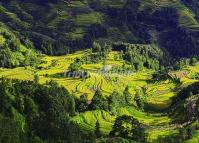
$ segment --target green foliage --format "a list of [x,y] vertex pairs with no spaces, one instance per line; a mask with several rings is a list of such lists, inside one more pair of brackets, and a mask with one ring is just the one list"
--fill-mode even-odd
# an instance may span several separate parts
[[137,94],[136,94],[134,99],[136,103],[138,108],[141,109],[143,109],[143,104],[141,99],[139,95]]
[[95,130],[95,134],[97,138],[100,138],[101,137],[100,126],[99,121],[96,122]]
[[[91,48],[95,40],[104,39],[110,43],[119,42],[150,44],[153,43],[160,45],[158,47],[164,48],[173,56],[181,57],[194,55],[197,51],[198,43],[197,39],[198,25],[197,18],[198,20],[198,9],[197,7],[198,3],[196,0],[192,1],[174,1],[168,0],[155,2],[154,0],[148,0],[138,1],[134,0],[130,1],[126,0],[122,1],[118,0],[102,0],[98,1],[94,0],[76,1],[67,1],[59,0],[51,1],[47,0],[43,1],[25,1],[21,4],[21,0],[18,1],[10,0],[0,4],[1,17],[0,21],[17,33],[17,42],[21,41],[23,45],[27,46],[27,41],[33,42],[32,46],[46,54],[53,55],[58,55],[65,54],[78,49],[87,48]],[[154,61],[153,68],[155,68],[157,63]],[[0,45],[5,41],[1,40]],[[152,60],[147,62],[152,63]],[[181,35],[179,36],[172,36],[174,35]],[[150,63],[149,66],[153,66]]]
[[34,83],[38,84],[39,82],[39,76],[38,75],[34,75],[34,81],[33,79]]
[[108,103],[107,99],[103,96],[100,90],[97,90],[94,95],[91,102],[90,107],[92,110],[103,110],[108,111],[109,109]]
[[115,137],[113,138],[103,138],[98,140],[99,143],[113,143],[111,142],[118,143],[139,143],[137,142],[132,140],[119,137]]
[[115,123],[113,127],[113,129],[110,133],[110,136],[117,137],[119,136],[127,139],[131,139],[136,141],[143,142],[145,141],[145,129],[144,125],[143,125],[138,121],[132,117],[124,115],[124,116],[117,117]]
[[[0,60],[1,74],[9,78],[33,79],[33,81],[26,81],[10,80],[2,78],[0,82],[0,130],[0,142],[47,143],[67,143],[122,142],[144,142],[146,137],[154,137],[151,142],[181,142],[187,140],[191,142],[198,129],[194,126],[186,125],[199,119],[198,83],[187,85],[198,80],[198,74],[194,73],[194,79],[172,77],[167,70],[158,72],[151,76],[151,71],[158,71],[171,66],[175,69],[184,69],[191,65],[196,65],[199,45],[198,36],[198,2],[194,0],[189,1],[181,0],[144,0],[140,1],[134,0],[53,0],[9,0],[0,2]],[[113,66],[111,72],[118,73],[119,69],[123,71],[143,71],[145,75],[139,73],[127,77],[111,76],[107,78],[94,72],[107,64]],[[41,56],[33,48],[45,54],[52,55],[61,55],[81,49],[91,48],[92,53],[82,53],[75,55],[69,54],[69,58],[61,57],[48,57],[40,67],[40,71],[34,67],[39,65]],[[160,114],[151,109],[152,113],[146,113],[143,103],[150,103],[146,99],[151,99],[154,106],[167,104],[169,116],[164,112]],[[83,72],[79,79],[68,76],[63,79],[61,75],[67,66],[70,72]],[[65,86],[80,97],[74,99],[66,89]],[[20,66],[32,66],[24,68],[6,69]],[[50,79],[54,79],[65,87],[60,86],[55,81],[46,81]],[[109,54],[112,49],[117,52],[113,56]],[[151,126],[146,130],[142,123]],[[95,93],[93,98],[86,96]],[[111,94],[108,98],[102,94]],[[194,59],[186,57],[196,56]],[[173,105],[169,104],[173,99]],[[108,135],[112,127],[111,135]],[[88,67],[92,70],[87,71]],[[42,85],[38,84],[47,82]],[[84,55],[83,59],[80,55]],[[187,80],[186,84],[183,80]]]
[[[7,119],[7,123],[14,126],[6,127],[5,132],[1,132],[1,136],[9,137],[7,138],[1,138],[5,143],[9,142],[9,140],[15,136],[16,142],[22,142],[26,143],[30,139],[36,140],[40,140],[39,137],[47,141],[50,137],[53,140],[57,140],[59,139],[63,141],[69,138],[65,133],[69,131],[68,124],[70,117],[74,115],[75,111],[75,102],[72,96],[68,92],[65,88],[58,86],[56,82],[51,81],[46,85],[41,85],[36,82],[25,81],[11,80],[6,79],[2,78],[0,82],[1,99],[0,106],[0,112],[2,116],[2,120],[0,120],[0,124],[6,124],[4,123]],[[22,125],[17,123],[20,118],[24,119]],[[28,133],[30,136],[27,138]],[[6,131],[11,133],[5,133]],[[14,131],[12,134],[11,130]]]
[[106,43],[108,42],[102,40],[102,41],[100,40],[98,41],[94,41],[93,45],[91,51],[92,49],[92,53],[89,55],[89,59],[87,59],[87,62],[92,63],[98,63],[105,60],[107,57],[110,51],[112,50],[111,47],[110,43]]
[[[11,67],[26,66],[35,66],[39,64],[40,62],[40,58],[36,52],[32,49],[28,49],[22,45],[22,44],[15,34],[7,27],[4,24],[0,23],[0,38],[1,42],[0,47],[0,67],[8,67],[13,68]],[[24,43],[27,45],[28,45],[28,43]]]
[[114,91],[109,97],[108,99],[109,101],[109,108],[111,112],[116,113],[117,109],[123,107],[127,105],[127,103],[125,98],[126,97]]
[[23,126],[21,126],[20,122],[21,122],[20,120],[16,120],[11,118],[5,117],[1,115],[0,116],[0,130],[1,130],[0,134],[1,138],[0,137],[0,142],[8,143],[12,142],[16,143],[27,142],[25,131]]
[[169,72],[165,70],[161,70],[157,72],[156,71],[153,75],[152,73],[152,79],[150,79],[154,82],[164,81],[171,78],[168,73]]
[[87,111],[89,106],[87,96],[84,94],[80,96],[80,99],[76,99],[76,103],[75,101],[76,105],[76,110],[79,112],[83,112]]
[[154,69],[154,70],[158,70],[160,66],[160,63],[163,64],[163,58],[164,56],[162,51],[155,46],[153,45],[136,45],[132,44],[118,43],[113,45],[113,49],[123,51],[125,51],[123,57],[123,59],[130,63],[131,64],[133,69],[138,70],[142,70],[143,68]]
[[16,51],[20,48],[20,43],[19,39],[15,36],[15,34],[10,31],[8,27],[6,27],[1,21],[0,23],[0,27],[1,43],[1,48],[4,47],[9,47],[11,50]]
[[192,58],[186,58],[180,59],[177,61],[176,62],[174,66],[174,69],[179,69],[177,70],[185,68],[188,66],[194,66],[198,61],[198,59],[194,57]]
[[100,52],[102,49],[100,44],[96,42],[93,43],[92,51],[93,53],[98,52]]
[[70,64],[69,69],[71,71],[76,71],[80,70],[82,63],[83,62],[79,59],[77,59],[72,63]]
[[184,88],[179,92],[177,97],[175,98],[174,103],[178,101],[179,100],[183,100],[187,98],[192,95],[195,95],[199,93],[199,83],[197,82],[195,83],[194,83]]
[[125,98],[126,102],[128,105],[132,105],[132,101],[133,97],[131,93],[129,91],[129,87],[127,86],[124,91],[123,94]]

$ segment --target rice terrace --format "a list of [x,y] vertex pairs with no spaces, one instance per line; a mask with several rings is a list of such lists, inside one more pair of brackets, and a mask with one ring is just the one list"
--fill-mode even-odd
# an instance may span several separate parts
[[81,0],[1,0],[0,5],[0,143],[199,143],[199,23],[199,2],[195,0]]

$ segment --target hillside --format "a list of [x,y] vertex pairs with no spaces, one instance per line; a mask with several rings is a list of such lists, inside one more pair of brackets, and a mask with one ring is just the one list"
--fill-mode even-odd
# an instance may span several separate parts
[[14,31],[19,32],[18,39],[28,39],[33,42],[35,48],[49,55],[60,55],[80,49],[90,48],[95,40],[100,41],[103,43],[112,43],[120,41],[123,42],[145,44],[158,43],[159,47],[167,50],[173,58],[180,57],[195,56],[198,52],[197,41],[198,29],[197,14],[193,3],[187,1],[171,0],[144,0],[140,1],[134,0],[126,0],[122,1],[118,0],[114,1],[110,0],[98,0],[100,1],[90,0],[81,1],[75,0],[64,1],[62,0],[53,1],[48,0],[44,1],[16,0],[11,0],[7,1],[2,1],[0,4],[1,16],[0,20]]
[[[25,81],[30,80],[37,82],[43,85],[48,84],[52,80],[56,82],[61,86],[65,87],[75,98],[76,105],[75,110],[80,113],[71,116],[71,122],[78,127],[83,134],[92,133],[96,131],[96,122],[99,122],[101,134],[106,138],[113,129],[114,121],[121,116],[129,116],[134,118],[147,127],[145,131],[146,135],[146,141],[150,143],[167,141],[178,136],[183,140],[193,140],[197,137],[195,128],[198,124],[196,119],[187,119],[186,110],[190,110],[190,115],[197,118],[195,109],[190,109],[188,105],[199,98],[194,98],[186,99],[189,95],[186,88],[190,88],[193,83],[198,87],[198,80],[196,75],[199,73],[198,65],[193,66],[189,66],[179,71],[173,71],[168,74],[172,77],[155,81],[154,75],[155,71],[148,69],[144,69],[138,72],[132,72],[125,74],[110,72],[104,73],[98,72],[105,67],[104,66],[112,68],[118,66],[120,67],[124,64],[128,66],[123,60],[113,60],[114,56],[119,54],[116,52],[110,52],[106,59],[105,66],[103,61],[96,64],[92,63],[82,64],[80,70],[89,72],[89,77],[81,77],[81,75],[77,75],[74,77],[68,77],[67,73],[70,69],[70,65],[77,59],[82,58],[90,53],[89,50],[78,52],[64,56],[44,56],[38,70],[32,67],[22,67],[11,69],[0,69],[0,75],[7,79],[16,79]],[[194,131],[188,138],[188,134],[184,139],[180,136],[181,131],[185,126],[184,133],[191,125]],[[106,109],[106,98],[108,101],[111,97],[113,103],[109,103],[110,109]],[[198,93],[198,89],[193,86],[191,97]],[[96,109],[92,106],[94,98],[99,98],[99,100],[96,104]],[[84,138],[69,138],[77,142],[81,142]],[[103,95],[103,98],[96,94],[97,90],[101,91]],[[141,106],[136,99],[137,95],[142,102]],[[120,136],[130,141],[131,137]],[[26,112],[20,112],[16,114],[26,114]],[[187,96],[181,98],[182,93]],[[38,126],[39,130],[43,130],[44,129]],[[40,136],[43,136],[43,134],[36,133]],[[183,101],[176,100],[177,97]],[[126,103],[122,104],[123,99]],[[176,81],[176,75],[179,79]],[[121,100],[119,103],[115,101]],[[40,106],[40,102],[36,104]],[[17,111],[19,109],[14,106]],[[111,138],[107,138],[108,142]],[[90,136],[85,138],[90,139]],[[114,140],[119,141],[119,138]],[[38,101],[34,99],[36,103]],[[47,138],[46,134],[44,138]]]
[[199,2],[195,0],[0,0],[0,143],[198,143],[199,137],[199,48]]

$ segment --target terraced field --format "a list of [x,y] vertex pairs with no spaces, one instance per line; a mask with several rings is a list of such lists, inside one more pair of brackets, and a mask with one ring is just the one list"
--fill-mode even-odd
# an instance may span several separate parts
[[[150,126],[147,131],[148,135],[148,139],[149,141],[155,139],[161,134],[168,134],[168,129],[166,130],[164,129],[166,124],[167,126],[172,120],[166,116],[163,116],[159,114],[149,114],[139,111],[132,107],[126,107],[124,108],[119,109],[118,114],[119,115],[127,115],[132,116],[139,120],[142,123],[148,126]],[[96,121],[99,121],[101,129],[100,127],[100,129],[102,133],[107,134],[111,131],[113,125],[116,118],[116,116],[115,115],[111,115],[107,112],[103,111],[90,111],[79,115],[73,118],[73,121],[81,126],[84,132],[85,131],[90,132],[95,130],[95,127]],[[157,132],[160,131],[162,132]]]
[[[151,77],[151,74],[155,71],[148,70],[146,69],[142,71],[136,72],[131,72],[127,74],[119,73],[103,74],[99,71],[104,67],[103,63],[93,64],[84,64],[81,68],[88,71],[91,77],[87,79],[71,78],[65,77],[64,74],[68,69],[69,65],[77,58],[81,58],[81,57],[89,54],[89,50],[85,50],[64,56],[43,56],[42,61],[43,61],[39,67],[41,69],[35,69],[31,67],[22,67],[11,69],[6,69],[4,68],[0,69],[0,75],[9,78],[19,79],[26,80],[33,80],[34,75],[39,75],[40,83],[45,83],[46,81],[53,80],[57,81],[59,84],[67,88],[73,94],[78,97],[83,94],[88,94],[89,101],[91,99],[94,93],[98,88],[102,91],[104,95],[108,96],[115,90],[121,94],[128,85],[131,93],[134,94],[137,89],[144,88],[147,96],[143,97],[148,104],[154,108],[163,109],[167,108],[170,105],[171,101],[170,99],[175,95],[175,90],[176,84],[168,80],[163,82],[155,83],[148,83]],[[114,56],[118,52],[111,52],[107,58],[105,66],[109,66],[112,67],[117,66],[121,66],[125,63],[123,60],[119,60],[115,61]],[[197,81],[197,80],[182,76],[181,79],[182,84],[186,85]],[[190,74],[198,71],[199,66],[198,65],[194,67],[189,67],[185,70],[189,71]]]
[[[195,113],[195,107],[196,102],[195,98],[187,100],[175,98],[182,89],[194,83],[199,81],[199,64],[187,67],[178,71],[171,71],[165,76],[166,80],[161,78],[152,80],[153,74],[158,72],[145,68],[158,69],[162,69],[162,65],[169,65],[180,57],[194,57],[199,54],[198,49],[199,17],[197,0],[90,0],[45,0],[41,1],[37,0],[9,0],[0,2],[0,66],[9,68],[0,68],[0,77],[4,77],[12,79],[27,80],[33,81],[38,75],[40,84],[44,84],[52,80],[64,87],[76,98],[70,102],[79,105],[74,112],[70,116],[70,121],[78,125],[83,132],[88,133],[92,133],[96,131],[96,123],[99,122],[100,130],[105,139],[112,129],[116,119],[118,116],[127,115],[133,117],[146,126],[146,138],[149,143],[156,143],[159,138],[170,137],[175,134],[179,135],[182,128],[186,129],[190,126],[192,118],[191,114],[186,114],[187,110]],[[79,76],[72,77],[68,76],[71,64],[83,57],[76,66],[82,71],[89,75],[87,79]],[[106,97],[101,105],[107,107],[93,108],[92,99],[97,90],[101,91],[103,96]],[[199,143],[199,125],[198,127],[185,143]],[[198,58],[184,59],[174,66],[181,66],[194,63]],[[29,100],[23,97],[24,103],[21,103],[21,96],[16,96],[19,100],[21,108],[25,108],[24,105]],[[117,101],[111,101],[108,97],[115,91],[119,93],[115,98],[110,98]],[[94,61],[89,61],[94,58],[89,54],[98,50],[97,57]],[[36,52],[43,53],[42,62],[38,65],[40,61]],[[121,52],[113,51],[106,55],[110,48]],[[124,92],[129,86],[129,93],[125,95]],[[86,100],[78,100],[83,94]],[[172,107],[174,98],[177,105]],[[65,55],[64,54],[75,51],[79,51],[74,53]],[[6,99],[1,103],[9,104]],[[121,60],[123,56],[127,61]],[[98,59],[103,61],[95,63]],[[12,51],[4,51],[4,48]],[[18,106],[16,102],[13,107]],[[190,95],[195,94],[190,91]],[[123,95],[120,100],[119,95]],[[135,69],[139,71],[131,70],[128,69]],[[28,119],[24,116],[23,120]],[[90,56],[87,60],[86,56]]]
[[[140,111],[133,107],[126,107],[118,109],[117,112],[118,115],[127,115],[132,116],[137,119],[142,123],[148,126],[147,132],[148,136],[148,141],[152,143],[160,136],[166,136],[172,134],[179,133],[176,129],[177,125],[172,124],[173,119],[169,117],[165,114],[161,114],[155,111],[161,111],[168,108],[171,104],[172,100],[172,97],[176,96],[176,88],[179,88],[177,84],[176,84],[170,80],[162,81],[154,83],[150,82],[151,76],[154,71],[148,70],[146,69],[142,71],[136,72],[131,73],[126,75],[115,73],[104,75],[99,72],[104,66],[103,63],[93,64],[83,64],[81,68],[88,71],[90,75],[90,78],[84,79],[64,77],[64,73],[68,70],[69,65],[76,59],[89,54],[89,50],[77,52],[76,53],[63,56],[54,56],[54,57],[43,55],[42,62],[39,67],[39,69],[28,67],[22,67],[11,69],[0,69],[0,76],[3,76],[9,78],[25,80],[33,80],[34,75],[39,75],[39,82],[44,83],[50,80],[55,80],[61,85],[65,87],[74,95],[78,97],[83,94],[87,94],[89,100],[91,100],[95,91],[98,89],[102,90],[103,95],[107,96],[111,94],[114,90],[122,94],[126,86],[129,86],[131,95],[135,95],[136,91],[140,89],[144,89],[143,99],[149,110],[154,112],[150,113]],[[103,134],[108,134],[111,130],[114,122],[117,116],[109,113],[105,111],[89,111],[75,116],[75,117],[71,120],[80,126],[82,130],[89,132],[94,131],[95,127],[96,121],[99,121],[100,125],[100,129]],[[181,86],[185,86],[191,83],[199,81],[190,77],[192,73],[198,73],[199,69],[198,65],[186,68],[182,71],[171,73],[180,76],[181,82]],[[114,56],[118,52],[111,52],[106,60],[106,66],[121,66],[126,63],[122,60],[115,61]],[[197,140],[197,132],[196,135],[192,140]],[[179,75],[184,75],[186,70],[187,76],[181,76]],[[192,142],[191,140],[186,143]]]
[[187,28],[193,30],[197,30],[199,29],[199,25],[195,18],[194,19],[194,14],[179,1],[181,0],[143,0],[143,2],[141,4],[140,9],[141,11],[147,8],[151,8],[155,10],[156,9],[160,9],[162,7],[172,7],[176,9],[179,15],[179,23],[181,27]]

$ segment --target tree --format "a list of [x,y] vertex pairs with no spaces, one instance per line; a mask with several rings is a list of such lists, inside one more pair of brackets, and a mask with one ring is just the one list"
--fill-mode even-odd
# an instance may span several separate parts
[[81,60],[78,58],[74,61],[74,62],[70,64],[69,69],[71,71],[78,71],[80,68],[82,64]]
[[100,90],[97,90],[94,95],[91,102],[90,107],[92,110],[103,110],[108,111],[109,107],[108,109],[108,100],[104,97],[103,96]]
[[33,78],[34,83],[38,84],[39,82],[39,76],[38,75],[34,75],[34,80]]
[[34,101],[30,96],[25,96],[24,103],[25,107],[24,108],[24,112],[27,116],[29,119],[30,120],[32,121],[35,117],[39,115],[38,111],[38,107]]
[[16,95],[15,105],[19,112],[22,113],[23,113],[25,108],[24,97],[23,95],[19,94],[20,95]]
[[122,116],[120,116],[116,118],[115,123],[111,132],[110,131],[110,136],[113,137],[120,137],[128,139],[131,139],[136,141],[143,142],[145,141],[145,126],[143,124],[139,123],[140,122],[136,119],[130,116],[124,115]]
[[93,53],[98,52],[100,52],[102,49],[99,43],[95,42],[93,42],[92,51]]
[[89,109],[88,108],[89,105],[87,99],[87,95],[84,94],[80,96],[80,99],[76,99],[76,110],[79,112],[84,112]]
[[97,138],[100,138],[101,136],[100,128],[100,124],[98,120],[97,121],[95,127],[95,134]]
[[12,85],[11,84],[9,80],[2,78],[1,77],[0,88],[0,100],[1,98],[0,103],[0,112],[6,115],[11,115],[12,104],[12,100],[11,97],[13,97],[13,96],[11,92],[12,91],[13,91]]
[[113,112],[116,112],[116,109],[122,107],[126,106],[126,100],[124,95],[120,95],[118,92],[114,91],[109,97],[108,99],[109,105],[109,110]]
[[126,86],[126,87],[123,93],[124,96],[127,104],[130,104],[128,105],[132,104],[132,100],[133,102],[132,97],[132,96],[129,91],[129,86]]
[[181,129],[180,128],[179,133],[183,141],[187,138],[187,134],[186,129]]
[[187,127],[187,138],[190,139],[191,139],[191,138],[193,135],[193,130],[190,126],[188,129]]
[[143,104],[141,99],[139,95],[138,94],[137,92],[134,98],[135,101],[139,109],[140,107],[141,111],[143,108]]
[[194,56],[192,59],[191,57],[190,64],[192,66],[194,66],[198,61]]

